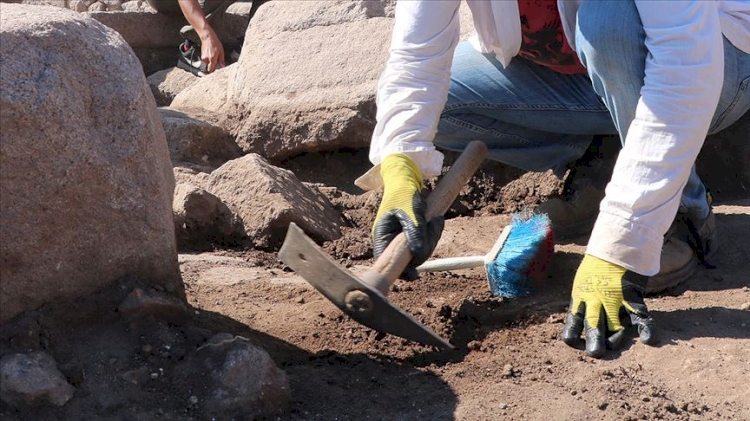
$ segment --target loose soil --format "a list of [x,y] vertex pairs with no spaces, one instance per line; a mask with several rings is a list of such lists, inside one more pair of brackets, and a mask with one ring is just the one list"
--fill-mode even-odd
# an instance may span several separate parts
[[[700,268],[686,283],[646,302],[659,326],[660,341],[651,347],[632,340],[602,360],[587,358],[582,350],[568,347],[559,340],[573,276],[584,252],[586,239],[558,243],[549,276],[528,296],[515,299],[493,298],[481,269],[425,274],[415,281],[397,281],[388,298],[456,346],[457,350],[439,350],[371,330],[351,320],[294,272],[284,267],[275,254],[249,249],[218,249],[208,252],[179,254],[192,320],[178,323],[155,319],[126,324],[114,309],[138,280],[125,280],[113,288],[62,308],[44,308],[17,323],[0,352],[46,348],[78,391],[64,408],[12,408],[0,403],[0,417],[4,420],[160,419],[175,420],[204,420],[200,401],[190,400],[196,386],[169,381],[179,360],[215,333],[226,332],[243,336],[266,349],[290,380],[292,404],[277,420],[552,420],[575,419],[606,420],[664,419],[669,420],[750,420],[750,257],[750,200],[723,201],[717,196],[717,223],[722,235],[717,269]],[[471,181],[451,210],[435,258],[486,253],[513,212],[528,208],[558,191],[562,184],[548,174],[527,174],[487,163]],[[293,170],[301,180],[324,192],[350,223],[341,239],[322,245],[325,251],[353,272],[364,270],[372,263],[369,230],[379,199],[375,193],[362,193],[352,181],[369,167],[365,152],[343,151],[334,153],[309,154],[277,164]]]

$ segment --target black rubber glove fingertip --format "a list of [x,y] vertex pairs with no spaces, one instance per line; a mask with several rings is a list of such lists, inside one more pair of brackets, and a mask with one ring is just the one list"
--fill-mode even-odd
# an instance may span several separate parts
[[415,280],[419,278],[419,274],[415,267],[412,266],[405,269],[403,273],[401,274],[400,279],[405,279],[403,280],[411,281]]
[[578,347],[581,343],[581,335],[583,328],[583,319],[578,315],[567,313],[564,326],[563,328],[562,337],[563,342],[572,347]]

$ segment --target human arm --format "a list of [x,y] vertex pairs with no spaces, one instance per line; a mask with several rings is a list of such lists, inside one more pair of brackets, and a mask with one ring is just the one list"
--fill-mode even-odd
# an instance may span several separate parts
[[[453,53],[459,37],[458,9],[461,0],[439,1],[414,1],[398,2],[389,58],[378,85],[377,98],[377,122],[370,149],[370,158],[375,166],[356,181],[357,185],[367,190],[383,189],[383,196],[373,226],[374,256],[378,257],[397,234],[403,230],[413,256],[411,267],[421,264],[431,254],[442,231],[442,218],[425,222],[425,207],[421,192],[424,178],[438,176],[442,166],[443,156],[432,144],[440,115],[446,102]],[[406,270],[406,278],[416,277],[415,270]]]
[[638,327],[642,342],[650,343],[654,340],[651,321],[643,301],[646,278],[658,272],[664,235],[674,219],[688,176],[709,129],[721,93],[724,60],[722,36],[716,2],[661,1],[635,1],[646,34],[645,45],[648,52],[645,64],[645,76],[634,118],[627,128],[624,148],[619,155],[612,178],[600,207],[600,214],[587,247],[587,255],[579,268],[574,281],[571,305],[564,328],[563,339],[570,344],[576,343],[584,327],[587,354],[601,358],[606,346],[615,346],[624,331],[620,317],[627,315]]
[[207,72],[210,73],[217,69],[225,66],[225,59],[223,46],[218,36],[207,20],[202,8],[197,0],[179,0],[179,5],[183,14],[188,22],[195,30],[201,40],[201,60],[207,64]]
[[658,1],[636,1],[646,35],[646,46],[649,52],[645,65],[645,79],[636,111],[600,208],[600,213],[587,248],[588,253],[649,277],[658,272],[663,236],[673,221],[692,166],[703,144],[717,105],[722,85],[723,65],[722,35],[715,2]]
[[370,149],[370,159],[375,167],[357,181],[357,185],[368,190],[382,188],[379,165],[388,154],[403,153],[415,161],[426,179],[439,175],[444,157],[432,144],[440,116],[447,100],[453,52],[459,40],[459,12],[460,0],[441,1],[417,0],[396,3],[395,20],[389,57],[377,87],[377,122],[372,138]]

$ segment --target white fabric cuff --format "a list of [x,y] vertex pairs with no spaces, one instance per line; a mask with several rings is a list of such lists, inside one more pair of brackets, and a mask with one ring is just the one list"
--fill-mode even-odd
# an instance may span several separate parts
[[645,276],[651,276],[659,273],[661,253],[663,244],[663,236],[647,226],[612,214],[600,212],[588,243],[586,253],[623,267],[626,269]]
[[[412,159],[420,169],[425,180],[438,176],[441,172],[444,155],[440,152],[436,150],[423,150],[421,151],[413,151],[393,152],[396,153],[401,153]],[[355,180],[355,185],[366,191],[373,190],[380,190],[383,186],[383,181],[380,172],[380,165],[379,163]]]

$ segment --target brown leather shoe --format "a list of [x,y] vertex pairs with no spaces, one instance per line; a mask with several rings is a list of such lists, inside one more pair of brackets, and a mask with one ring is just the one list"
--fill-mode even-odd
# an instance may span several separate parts
[[[665,236],[666,240],[662,250],[660,272],[649,279],[645,290],[645,294],[653,294],[661,292],[669,288],[676,286],[685,281],[694,273],[700,263],[707,267],[713,267],[712,260],[718,248],[718,238],[714,212],[710,209],[707,217],[703,220],[695,221],[680,210],[672,226]],[[712,201],[710,195],[707,199],[710,207]]]
[[571,192],[560,197],[552,198],[538,205],[538,212],[548,214],[556,239],[565,240],[586,236],[591,233],[599,212],[599,205],[605,194],[605,190],[596,188],[588,179],[579,179]]
[[561,196],[549,199],[538,206],[538,212],[547,214],[551,221],[555,238],[563,240],[586,236],[590,234],[599,213],[599,205],[605,194],[605,188],[611,177],[620,147],[619,139],[615,137],[596,137],[584,155],[572,165],[565,182]]
[[645,290],[645,294],[655,294],[678,285],[687,280],[697,269],[699,261],[693,249],[685,242],[675,238],[670,238],[663,245],[660,261],[660,273],[649,278]]

